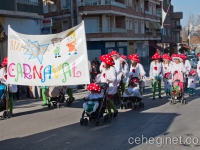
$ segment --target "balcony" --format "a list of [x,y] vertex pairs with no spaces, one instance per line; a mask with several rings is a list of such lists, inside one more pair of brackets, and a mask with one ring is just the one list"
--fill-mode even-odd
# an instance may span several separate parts
[[181,43],[182,42],[182,38],[180,37],[173,36],[172,38],[172,42],[175,43]]
[[32,0],[17,0],[15,1],[19,4],[24,4],[36,6],[39,6],[39,2],[36,2]]
[[86,32],[87,34],[96,33],[127,33],[127,30],[122,28],[101,28],[87,29],[86,27]]
[[183,12],[174,12],[173,14],[172,12],[171,18],[174,20],[179,20],[183,18]]
[[122,3],[117,2],[112,0],[94,0],[92,1],[88,1],[80,2],[78,3],[78,7],[87,6],[101,6],[110,5],[119,7],[124,8],[126,8],[126,5]]
[[146,32],[145,30],[146,34],[152,34],[154,33],[150,30],[146,30]]
[[178,25],[172,28],[173,33],[174,32],[180,32],[182,30],[182,26],[180,25]]

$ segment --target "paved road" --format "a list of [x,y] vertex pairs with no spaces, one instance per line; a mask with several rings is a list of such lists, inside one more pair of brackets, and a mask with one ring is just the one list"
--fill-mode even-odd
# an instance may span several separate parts
[[[197,94],[193,96],[187,97],[188,104],[184,106],[180,104],[178,104],[171,106],[167,98],[152,100],[151,95],[150,87],[147,87],[147,89],[143,99],[145,104],[144,109],[138,111],[128,110],[119,110],[119,114],[117,118],[113,119],[111,123],[107,123],[100,127],[96,127],[93,123],[86,126],[80,126],[79,121],[83,110],[82,107],[82,99],[87,93],[85,90],[75,94],[76,100],[70,108],[63,107],[59,109],[50,109],[41,106],[42,102],[41,100],[24,99],[15,101],[15,109],[14,111],[15,115],[12,119],[0,120],[0,150],[44,150],[76,150],[80,149],[85,150],[91,149],[92,150],[125,150],[129,149],[138,150],[189,150],[187,149],[196,150],[200,150],[200,144],[183,144],[189,136],[192,140],[196,137],[200,139],[200,117],[199,112],[200,104],[200,100]],[[182,144],[170,143],[170,138],[176,137],[180,139],[180,135],[182,139]],[[143,139],[143,143],[138,141],[138,144],[129,144],[128,139],[133,143],[133,139],[137,137]],[[160,141],[159,137],[164,139],[164,137],[169,138],[161,143],[165,144],[160,149]],[[157,143],[152,144],[153,142],[151,138],[149,142],[150,137],[157,139]],[[199,93],[198,89],[195,93]],[[190,143],[190,138],[188,142]]]

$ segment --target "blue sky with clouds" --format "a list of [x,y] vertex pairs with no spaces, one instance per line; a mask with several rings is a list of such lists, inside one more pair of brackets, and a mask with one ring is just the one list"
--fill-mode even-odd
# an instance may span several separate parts
[[182,26],[186,26],[187,25],[187,21],[190,14],[190,13],[196,15],[200,15],[200,0],[172,0],[172,4],[174,7],[174,11],[180,11],[180,8],[183,12],[183,19],[181,19],[181,22]]

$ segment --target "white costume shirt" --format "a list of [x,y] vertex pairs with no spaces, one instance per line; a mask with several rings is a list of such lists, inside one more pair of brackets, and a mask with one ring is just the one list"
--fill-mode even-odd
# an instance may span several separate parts
[[196,84],[197,76],[188,76],[188,88],[191,88],[196,89]]
[[168,72],[171,72],[172,64],[171,63],[167,64],[165,64],[163,63],[162,65],[163,69],[162,67],[163,71],[163,75]]
[[184,64],[186,71],[185,73],[188,75],[191,69],[191,65],[189,61],[190,60],[185,60],[185,64]]
[[129,72],[129,68],[128,63],[125,63],[124,65],[124,69],[122,66],[122,74],[124,75],[123,82],[124,83],[126,83],[128,80]]
[[173,75],[175,71],[178,71],[178,73],[183,73],[181,72],[185,73],[186,71],[185,67],[183,63],[179,63],[179,64],[174,63],[171,70],[171,72]]
[[200,61],[198,61],[197,68],[198,77],[200,77]]
[[[131,65],[130,69],[129,76],[138,77],[140,80],[140,75],[145,76],[146,72],[145,72],[143,67],[140,63],[136,63],[138,64],[134,67]],[[135,72],[133,72],[134,69]]]
[[118,84],[117,80],[117,76],[115,68],[111,66],[107,71],[107,69],[103,70],[103,72],[101,74],[101,82],[105,82],[103,83],[107,82],[108,79],[110,81],[108,89],[108,94],[112,95],[116,94],[117,90],[117,84]]
[[114,66],[116,70],[117,76],[117,82],[120,82],[122,74],[122,68],[121,63],[119,58],[116,60],[114,60],[115,64]]
[[[139,88],[137,87],[132,88],[132,87],[129,87],[125,90],[125,92],[123,93],[123,97],[139,97],[139,98],[142,98],[142,96],[139,90]],[[126,90],[128,90],[128,92],[129,94],[126,93]],[[129,95],[130,94],[130,95]]]
[[163,70],[162,63],[161,62],[156,64],[155,61],[152,61],[150,65],[150,73],[149,71],[150,78],[154,79],[155,76],[160,76],[161,78],[163,74]]
[[0,71],[0,75],[1,83],[7,84],[7,79],[3,76],[7,75],[6,70],[5,72],[5,68],[1,68]]

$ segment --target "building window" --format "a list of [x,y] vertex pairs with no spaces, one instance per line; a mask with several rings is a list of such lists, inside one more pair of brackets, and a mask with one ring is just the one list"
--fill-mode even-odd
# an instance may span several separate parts
[[133,30],[133,24],[132,20],[129,20],[129,30]]
[[69,25],[68,21],[63,21],[62,24],[62,31],[65,31],[69,29]]
[[128,6],[132,7],[132,2],[133,4],[132,0],[126,0],[126,6]]
[[85,24],[85,29],[86,33],[100,33],[101,31],[99,28],[99,18],[84,18]]
[[144,22],[142,20],[141,25],[141,34],[144,34],[144,30],[145,26],[144,28]]
[[51,6],[51,12],[56,12],[57,10],[57,6],[58,5],[54,4],[49,5]]
[[151,16],[152,14],[152,5],[149,5],[149,10]]
[[126,29],[129,30],[129,20],[127,18],[126,23]]
[[135,34],[138,34],[138,21],[135,21],[134,24],[134,30]]
[[43,3],[43,12],[44,14],[48,13],[48,3]]
[[156,6],[154,4],[153,9],[153,15],[156,16]]
[[67,0],[61,0],[61,10],[65,9],[69,9],[67,5]]
[[138,12],[138,1],[136,0],[134,0],[134,8],[135,12]]
[[143,13],[144,13],[144,2],[142,0],[140,3],[140,12]]

